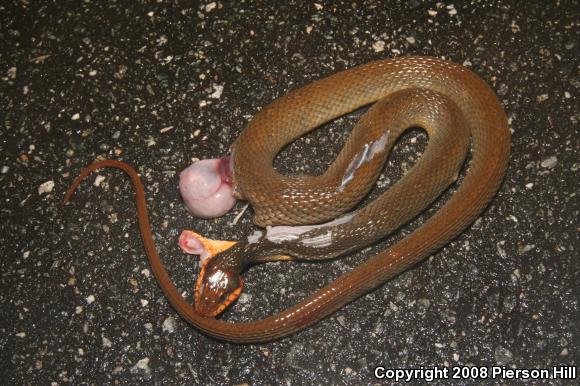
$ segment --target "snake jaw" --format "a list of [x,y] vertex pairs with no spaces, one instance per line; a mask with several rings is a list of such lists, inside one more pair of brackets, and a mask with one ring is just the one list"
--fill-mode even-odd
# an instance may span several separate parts
[[235,272],[224,270],[215,265],[210,266],[209,264],[213,257],[209,257],[202,266],[196,285],[195,298],[195,311],[199,314],[205,317],[215,317],[221,313],[238,298],[242,291],[243,287],[243,278]]
[[236,242],[232,241],[216,240],[210,239],[192,231],[184,230],[181,234],[179,240],[179,245],[183,251],[189,254],[199,255],[201,268],[195,287],[195,309],[198,314],[208,317],[214,317],[218,315],[237,299],[241,293],[243,286],[243,280],[241,276],[233,270],[230,271],[219,269],[220,264],[209,264],[214,258],[218,254],[232,247]]

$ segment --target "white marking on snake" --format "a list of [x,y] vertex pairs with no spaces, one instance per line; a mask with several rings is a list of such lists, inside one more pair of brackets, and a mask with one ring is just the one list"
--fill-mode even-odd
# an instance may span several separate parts
[[340,192],[344,191],[346,186],[354,177],[355,172],[366,162],[373,159],[374,156],[385,150],[389,137],[390,132],[388,129],[379,139],[364,145],[363,149],[356,154],[348,165],[338,190]]
[[[356,212],[350,212],[336,219],[326,223],[313,225],[291,226],[274,226],[276,227],[268,226],[266,229],[266,238],[273,243],[280,243],[286,241],[290,241],[298,239],[302,234],[312,230],[340,225],[350,221],[355,216]],[[308,240],[313,240],[321,236],[318,236]],[[320,247],[325,245],[312,245]],[[319,243],[324,242],[321,239]],[[315,240],[314,243],[318,243]]]
[[332,230],[330,230],[326,232],[326,233],[306,239],[302,240],[302,244],[308,247],[320,248],[328,246],[332,244]]

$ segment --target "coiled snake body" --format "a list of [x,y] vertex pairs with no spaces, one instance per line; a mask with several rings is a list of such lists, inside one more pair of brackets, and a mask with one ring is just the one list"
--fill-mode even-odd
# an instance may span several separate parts
[[[374,62],[341,72],[298,89],[275,101],[257,114],[233,145],[234,180],[237,194],[251,202],[255,213],[254,222],[260,226],[283,224],[315,224],[334,219],[326,224],[307,227],[272,227],[248,237],[211,261],[216,268],[233,270],[237,273],[257,257],[286,253],[305,259],[327,258],[336,256],[376,241],[416,216],[440,195],[456,178],[471,142],[471,159],[464,180],[443,206],[417,229],[397,243],[363,263],[294,306],[262,320],[244,323],[232,323],[200,316],[175,288],[156,252],[148,220],[143,188],[138,176],[129,165],[116,161],[100,161],[86,168],[73,183],[66,196],[66,202],[81,181],[94,170],[103,167],[118,167],[129,174],[136,188],[140,230],[153,271],[170,302],[187,321],[208,335],[233,342],[258,342],[274,340],[291,334],[322,319],[353,300],[374,289],[452,240],[474,221],[495,194],[503,178],[509,157],[510,136],[505,114],[496,96],[483,80],[462,66],[436,58],[410,57]],[[272,167],[273,158],[286,144],[324,123],[358,108],[378,101],[361,120],[338,157],[325,174],[315,177],[280,176]],[[383,166],[389,150],[400,133],[411,126],[420,126],[428,132],[429,142],[425,153],[409,173],[390,189],[364,208],[348,213],[369,191]]]

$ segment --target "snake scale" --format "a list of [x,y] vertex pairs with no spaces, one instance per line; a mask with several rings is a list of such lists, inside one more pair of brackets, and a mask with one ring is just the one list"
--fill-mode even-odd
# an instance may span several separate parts
[[[399,241],[295,305],[264,319],[245,323],[232,323],[202,316],[181,296],[168,275],[156,251],[148,219],[144,190],[138,175],[128,164],[113,160],[99,161],[83,170],[70,187],[65,198],[66,202],[83,179],[96,169],[110,167],[122,169],[130,176],[135,188],[140,231],[154,273],[167,298],[184,319],[208,335],[223,340],[242,343],[271,341],[287,336],[324,318],[353,300],[371,291],[448,243],[472,223],[488,204],[500,186],[509,158],[510,136],[506,116],[495,94],[485,82],[471,71],[455,63],[431,57],[406,57],[373,62],[340,72],[292,91],[261,110],[246,127],[233,146],[234,184],[237,194],[252,203],[255,224],[269,227],[250,236],[210,261],[211,269],[234,271],[234,277],[258,256],[288,253],[303,259],[318,259],[334,257],[378,240],[419,214],[455,181],[470,145],[471,157],[465,178],[441,208],[415,230]],[[285,145],[322,124],[371,103],[375,103],[362,118],[335,161],[322,176],[282,176],[272,168],[273,159]],[[415,126],[423,127],[430,137],[426,151],[409,173],[377,199],[361,209],[349,212],[370,190],[383,167],[389,151],[398,136],[406,129]],[[288,225],[317,224],[333,219],[325,224],[303,228]]]

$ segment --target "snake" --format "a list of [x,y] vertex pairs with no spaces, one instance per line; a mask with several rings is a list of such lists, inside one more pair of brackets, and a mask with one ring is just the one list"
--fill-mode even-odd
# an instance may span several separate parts
[[[205,285],[206,295],[196,293],[196,305],[192,305],[179,293],[161,261],[151,234],[144,189],[138,173],[128,164],[115,160],[98,161],[83,169],[72,183],[65,196],[65,204],[83,180],[95,170],[106,167],[121,169],[128,174],[134,186],[139,228],[146,252],[157,281],[172,306],[186,321],[205,334],[219,340],[237,343],[256,343],[277,340],[297,332],[325,318],[352,301],[376,289],[392,278],[429,256],[461,234],[486,208],[501,185],[508,165],[510,149],[510,132],[506,115],[496,95],[487,83],[466,67],[446,60],[430,57],[400,57],[372,62],[342,71],[296,89],[274,101],[256,114],[232,146],[232,177],[235,195],[249,201],[254,211],[254,222],[266,229],[258,230],[208,261],[202,269],[205,279],[198,279],[197,292]],[[470,156],[464,177],[440,208],[409,234],[292,306],[259,320],[244,322],[231,322],[214,318],[216,310],[237,296],[243,283],[240,274],[251,263],[288,253],[297,259],[314,260],[334,258],[380,240],[420,214],[457,180],[468,152]],[[285,176],[271,166],[277,154],[289,143],[329,121],[371,104],[335,160],[321,176]],[[356,204],[368,194],[384,166],[389,152],[398,137],[410,127],[420,127],[427,132],[429,140],[423,155],[404,177],[368,205],[360,208]]]

